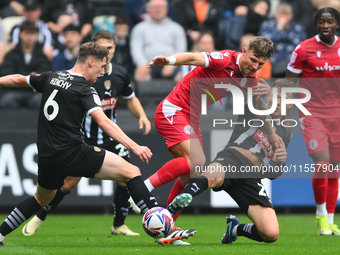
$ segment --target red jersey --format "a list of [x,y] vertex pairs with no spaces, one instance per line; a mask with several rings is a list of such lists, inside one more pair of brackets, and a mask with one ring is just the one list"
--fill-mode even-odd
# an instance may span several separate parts
[[[183,112],[190,114],[197,119],[199,119],[199,115],[201,111],[201,94],[206,94],[208,90],[214,97],[217,91],[217,95],[221,98],[231,94],[225,89],[215,89],[213,85],[222,83],[235,85],[243,89],[257,85],[256,73],[251,76],[244,76],[241,71],[239,61],[241,54],[231,50],[222,50],[224,51],[208,52],[203,52],[206,62],[204,67],[197,66],[191,71],[180,81],[177,84],[172,91],[166,98],[170,102],[175,105],[180,107]],[[215,102],[209,95],[207,98],[207,104],[211,105]],[[214,98],[218,101],[217,97]]]
[[[340,78],[340,42],[339,37],[335,36],[335,43],[331,46],[324,44],[320,39],[318,35],[315,36],[300,43],[293,52],[289,63],[287,69],[293,73],[300,74],[299,85],[300,87],[305,88],[311,92],[311,98],[308,102],[303,104],[310,113],[315,117],[331,118],[340,116],[340,88],[338,78]],[[300,94],[301,98],[305,97],[304,94]]]

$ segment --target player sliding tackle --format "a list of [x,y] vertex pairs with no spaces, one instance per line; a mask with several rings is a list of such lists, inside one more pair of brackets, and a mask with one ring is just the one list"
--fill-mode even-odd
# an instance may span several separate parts
[[[280,92],[282,87],[295,87],[294,83],[288,80],[280,79],[275,82],[273,88],[278,88],[278,102],[276,110],[269,116],[273,119],[275,132],[283,139],[285,146],[281,146],[276,143],[270,143],[264,134],[263,127],[249,127],[241,125],[236,126],[227,145],[224,150],[220,151],[209,166],[212,171],[207,171],[198,177],[192,178],[182,191],[182,193],[175,198],[168,207],[169,211],[174,214],[191,203],[193,197],[198,195],[205,190],[210,189],[217,191],[223,190],[228,193],[248,216],[254,224],[241,224],[235,216],[231,216],[227,218],[227,230],[222,239],[222,243],[226,244],[234,242],[238,236],[243,236],[261,242],[272,242],[276,241],[279,235],[279,226],[273,206],[261,182],[261,178],[267,178],[274,179],[280,176],[283,172],[268,172],[268,169],[279,168],[282,163],[286,160],[287,156],[286,148],[290,140],[290,133],[288,129],[279,124],[278,120],[281,116],[281,94]],[[228,167],[234,167],[238,170],[244,167],[253,168],[257,167],[260,171],[251,173],[238,172],[234,173],[214,170],[221,169],[228,169]],[[238,117],[238,123],[244,120],[256,119],[254,114],[248,111],[244,115]],[[273,95],[272,93],[267,96],[268,100],[267,109],[270,108],[273,102]],[[267,171],[260,172],[262,165],[266,166]],[[288,93],[286,97],[293,98],[293,93]],[[293,105],[287,105],[288,108]]]

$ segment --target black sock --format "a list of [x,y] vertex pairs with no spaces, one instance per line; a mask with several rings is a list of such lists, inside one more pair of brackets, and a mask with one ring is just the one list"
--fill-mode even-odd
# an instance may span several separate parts
[[126,182],[130,194],[137,206],[141,209],[142,213],[144,213],[148,210],[154,207],[158,206],[158,204],[155,198],[149,191],[145,185],[143,180],[141,176],[137,176]]
[[62,189],[58,189],[54,197],[50,203],[40,210],[38,211],[37,216],[39,219],[44,220],[49,212],[53,209],[61,202],[64,197],[65,196],[69,194],[71,192],[65,193],[60,190]]
[[113,198],[114,219],[114,224],[113,222],[114,227],[117,227],[123,225],[129,209],[129,204],[128,200],[129,198],[129,194],[126,187],[120,186],[118,183]]
[[192,195],[193,197],[198,195],[208,188],[208,181],[207,177],[203,176],[199,176],[194,178],[193,178],[190,180],[182,191],[182,193],[188,193]]
[[237,228],[237,235],[240,236],[244,236],[248,238],[259,242],[263,242],[264,241],[263,239],[258,232],[258,231],[255,225],[253,224],[239,224]]
[[14,230],[18,227],[25,221],[30,218],[33,214],[41,208],[40,204],[37,201],[34,197],[31,197],[24,200],[17,205],[11,213],[5,220],[0,227],[0,233],[4,236],[5,236]]

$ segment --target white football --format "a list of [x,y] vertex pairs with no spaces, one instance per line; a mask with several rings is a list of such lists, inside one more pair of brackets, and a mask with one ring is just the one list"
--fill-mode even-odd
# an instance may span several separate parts
[[156,238],[161,238],[167,236],[170,232],[173,227],[174,223],[171,213],[166,209],[162,207],[154,207],[146,212],[143,217],[142,224],[145,231],[149,236]]

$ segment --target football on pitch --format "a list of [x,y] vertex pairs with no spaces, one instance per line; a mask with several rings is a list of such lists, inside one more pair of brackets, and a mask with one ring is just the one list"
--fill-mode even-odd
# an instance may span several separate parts
[[162,207],[154,207],[146,212],[143,217],[142,224],[145,231],[149,236],[156,238],[161,238],[167,236],[170,232],[173,227],[174,223],[171,213],[166,209]]

